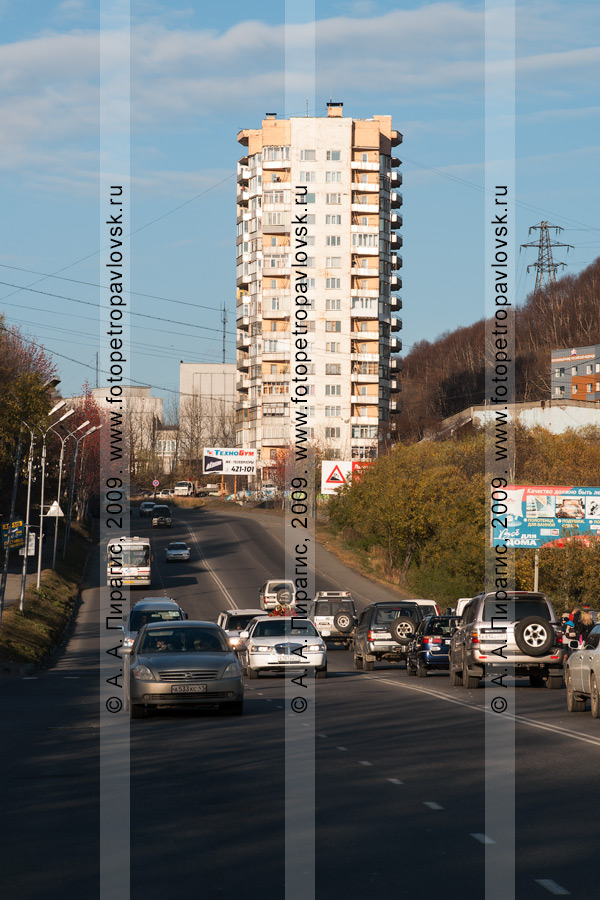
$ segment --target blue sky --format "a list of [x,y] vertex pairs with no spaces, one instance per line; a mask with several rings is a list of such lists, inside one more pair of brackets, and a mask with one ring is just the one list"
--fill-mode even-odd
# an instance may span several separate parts
[[[149,1],[131,3],[131,156],[132,216],[131,269],[132,317],[131,376],[167,398],[178,388],[179,362],[221,360],[221,308],[228,308],[227,361],[235,360],[235,164],[242,151],[235,138],[240,128],[258,127],[265,111],[284,113],[285,2],[163,3]],[[316,112],[324,115],[331,82],[333,99],[343,101],[346,115],[391,114],[405,141],[396,151],[403,161],[403,347],[477,320],[484,315],[484,4],[472,2],[316,2]],[[0,172],[3,214],[0,221],[0,282],[35,287],[36,293],[0,285],[0,304],[10,323],[20,322],[27,335],[73,361],[57,357],[65,394],[77,393],[86,379],[93,383],[100,328],[96,304],[106,296],[99,284],[99,0],[65,0],[59,3],[0,0]],[[577,273],[600,253],[600,222],[598,217],[600,8],[596,2],[533,2],[517,6],[516,178],[517,188],[516,245],[529,240],[528,228],[543,219],[564,227],[561,239],[576,247],[569,255],[556,255],[569,263],[568,272]],[[529,250],[518,257],[517,298],[521,302],[534,285],[534,274],[524,271],[536,256]],[[310,80],[302,70],[287,73],[298,97],[305,97]],[[288,26],[293,41],[302,26]],[[59,271],[64,280],[40,276]]]

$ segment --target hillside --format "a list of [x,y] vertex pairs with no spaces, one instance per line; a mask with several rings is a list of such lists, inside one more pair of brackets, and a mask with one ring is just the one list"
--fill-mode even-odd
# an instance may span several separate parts
[[[528,298],[515,312],[516,357],[516,401],[550,399],[550,354],[552,349],[600,343],[600,257],[577,276],[563,276],[556,285]],[[445,334],[433,342],[419,341],[402,361],[402,412],[397,418],[398,436],[403,442],[419,439],[425,430],[432,429],[443,419],[471,405],[482,403],[484,399],[484,347],[485,319]]]

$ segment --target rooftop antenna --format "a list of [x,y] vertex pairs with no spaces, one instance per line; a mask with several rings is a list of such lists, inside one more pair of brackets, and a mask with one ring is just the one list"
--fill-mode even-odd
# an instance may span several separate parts
[[332,75],[330,71],[330,99],[329,101],[331,104],[332,100]]
[[226,333],[227,313],[225,305],[225,302],[223,302],[222,318],[223,330],[223,337],[222,358],[222,362],[225,363],[226,357]]

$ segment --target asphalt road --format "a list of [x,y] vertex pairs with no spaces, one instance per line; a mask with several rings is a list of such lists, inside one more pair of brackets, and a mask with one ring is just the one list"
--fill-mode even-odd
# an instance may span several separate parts
[[[490,691],[452,688],[445,674],[409,679],[403,666],[380,663],[369,673],[355,671],[348,651],[331,649],[328,678],[313,685],[317,701],[304,718],[289,710],[294,688],[274,674],[246,684],[245,716],[231,719],[212,712],[162,712],[131,723],[130,740],[102,744],[105,778],[114,758],[127,761],[131,789],[121,786],[126,814],[114,819],[99,781],[100,735],[98,660],[99,590],[92,585],[85,591],[77,628],[56,666],[34,678],[1,681],[2,881],[10,899],[98,898],[102,869],[105,900],[127,897],[127,866],[119,872],[119,859],[129,861],[126,823],[130,820],[131,898],[142,900],[193,898],[320,900],[396,897],[489,900],[531,900],[558,895],[592,900],[598,893],[593,853],[600,837],[596,780],[600,750],[600,725],[588,714],[567,714],[564,691],[536,690],[519,681],[514,690],[514,717],[496,716],[489,708]],[[155,558],[153,587],[131,595],[174,596],[192,617],[214,619],[223,608],[256,606],[260,583],[285,571],[281,519],[235,508],[230,511],[175,511],[173,529],[152,533],[147,520],[137,518],[132,533],[152,534]],[[391,596],[387,590],[352,572],[320,546],[316,558],[316,589],[351,589],[359,606]],[[194,549],[190,563],[165,564],[164,545],[182,538]],[[121,841],[119,858],[100,848],[100,835]],[[89,569],[91,581],[102,566],[99,553]],[[315,855],[309,853],[314,816]]]

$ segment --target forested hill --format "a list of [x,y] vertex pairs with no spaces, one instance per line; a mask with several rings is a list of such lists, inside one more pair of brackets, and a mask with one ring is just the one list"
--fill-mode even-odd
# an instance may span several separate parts
[[[515,320],[516,354],[516,400],[523,401],[550,399],[550,362],[552,349],[600,343],[600,257],[577,276],[563,276],[554,287],[529,296],[525,304],[516,310]],[[419,341],[403,360],[402,377],[402,411],[397,419],[399,440],[407,441],[420,438],[425,430],[433,428],[444,418],[484,401],[485,319],[443,335],[434,342]]]

